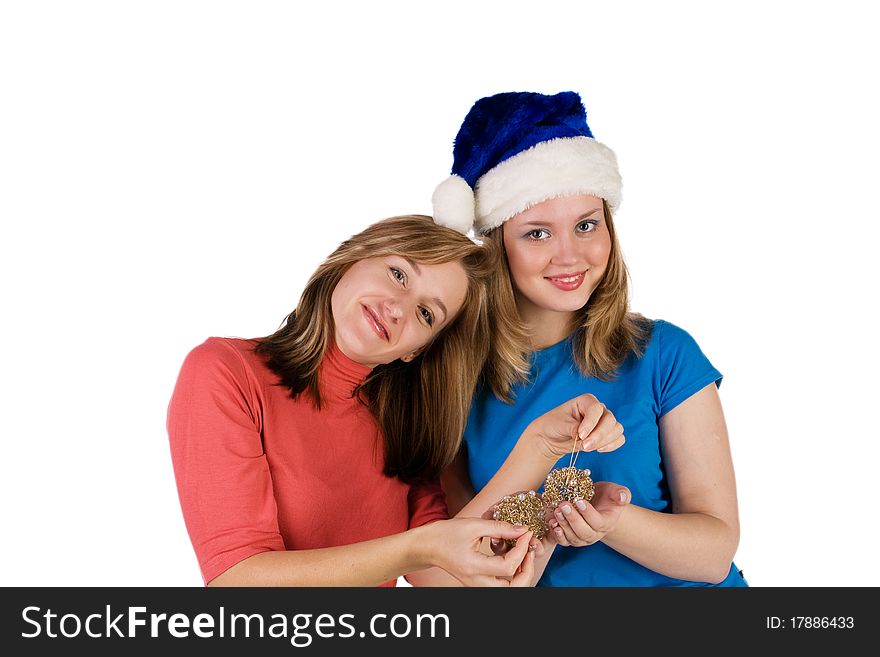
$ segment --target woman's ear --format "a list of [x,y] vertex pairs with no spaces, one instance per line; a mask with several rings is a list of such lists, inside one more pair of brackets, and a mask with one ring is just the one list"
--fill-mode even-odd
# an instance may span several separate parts
[[401,360],[406,363],[410,363],[413,359],[417,357],[421,350],[416,350],[412,352],[411,353],[401,357]]

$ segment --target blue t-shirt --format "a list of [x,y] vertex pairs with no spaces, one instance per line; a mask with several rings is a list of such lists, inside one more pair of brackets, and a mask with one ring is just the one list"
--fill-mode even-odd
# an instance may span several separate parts
[[[671,499],[660,449],[659,420],[666,413],[710,383],[720,384],[722,378],[687,332],[665,321],[657,320],[645,352],[640,359],[630,355],[620,368],[616,380],[606,381],[582,375],[573,359],[571,338],[532,355],[530,382],[514,387],[515,403],[510,405],[498,400],[488,388],[479,392],[472,406],[464,436],[471,480],[476,491],[482,489],[500,467],[529,423],[540,415],[581,394],[590,393],[607,406],[624,428],[626,439],[624,446],[610,453],[579,453],[575,465],[590,469],[593,481],[610,481],[627,486],[631,491],[633,504],[659,512],[671,512]],[[674,579],[648,569],[598,541],[587,547],[557,547],[538,586],[705,586],[709,584]],[[747,586],[735,565],[720,586]],[[569,466],[570,456],[565,455],[555,467]]]

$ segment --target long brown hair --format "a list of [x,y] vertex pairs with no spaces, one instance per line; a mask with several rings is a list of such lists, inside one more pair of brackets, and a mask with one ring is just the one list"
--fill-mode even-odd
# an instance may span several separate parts
[[474,389],[489,352],[488,286],[499,266],[499,250],[492,244],[480,245],[454,230],[435,224],[429,216],[407,215],[381,220],[341,244],[318,268],[305,287],[297,306],[277,332],[260,340],[256,348],[295,398],[306,392],[317,407],[322,407],[318,380],[320,364],[334,335],[330,296],[341,278],[352,265],[365,258],[399,256],[424,264],[461,263],[468,278],[468,290],[461,309],[455,317],[409,364],[399,360],[375,367],[357,392],[377,420],[384,446],[384,474],[409,482],[436,477],[458,452]]
[[[585,375],[607,380],[613,379],[618,368],[631,353],[641,358],[650,338],[652,327],[651,321],[639,314],[629,311],[629,274],[613,224],[610,208],[603,198],[603,213],[612,244],[606,272],[585,306],[575,313],[572,323],[572,348],[574,357],[580,371]],[[484,371],[484,378],[499,398],[510,401],[513,383],[524,380],[523,367],[528,370],[528,355],[531,350],[527,330],[520,319],[515,328],[507,328],[502,336],[496,328],[493,337],[490,359]],[[493,289],[501,293],[493,294],[490,318],[495,322],[510,322],[509,316],[518,317],[506,253],[504,253],[502,228],[498,227],[486,234],[486,241],[494,244],[501,250],[503,265],[492,283]]]

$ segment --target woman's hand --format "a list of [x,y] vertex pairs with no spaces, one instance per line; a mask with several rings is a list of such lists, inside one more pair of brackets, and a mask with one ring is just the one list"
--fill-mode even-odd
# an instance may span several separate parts
[[573,448],[579,451],[589,451],[610,452],[620,447],[625,443],[624,429],[611,412],[593,394],[583,394],[568,401],[536,418],[529,426],[524,435],[531,435],[538,439],[543,454],[556,460],[572,452]]
[[573,503],[566,501],[561,503],[551,512],[552,516],[548,521],[549,530],[548,535],[554,538],[559,545],[566,547],[571,546],[578,547],[590,545],[601,540],[614,529],[623,510],[631,500],[631,494],[627,488],[611,482],[595,482],[594,487],[594,495],[591,503],[581,500]]
[[[528,586],[534,571],[534,558],[529,549],[532,533],[525,527],[513,525],[505,522],[475,518],[455,518],[432,523],[423,527],[427,534],[426,544],[431,562],[446,571],[466,586]],[[502,540],[516,540],[515,546],[502,555],[487,555],[479,550],[484,537]]]
[[[545,536],[542,540],[532,536],[530,539],[528,548],[529,552],[533,552],[535,557],[542,557],[548,547],[552,549],[553,542],[548,544]],[[490,550],[496,555],[503,555],[509,552],[511,546],[507,541],[492,537],[489,542]],[[492,520],[499,503],[495,503],[484,512],[481,517],[487,520]],[[520,491],[511,495],[517,496],[521,493],[529,494],[529,491]]]

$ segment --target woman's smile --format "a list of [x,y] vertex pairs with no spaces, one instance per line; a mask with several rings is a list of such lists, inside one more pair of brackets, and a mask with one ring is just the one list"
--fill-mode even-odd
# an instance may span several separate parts
[[363,313],[368,323],[375,333],[382,339],[387,342],[390,342],[390,335],[386,326],[379,317],[377,312],[367,304],[362,304]]
[[575,273],[570,273],[543,277],[560,290],[566,291],[570,291],[578,289],[584,281],[586,271]]

